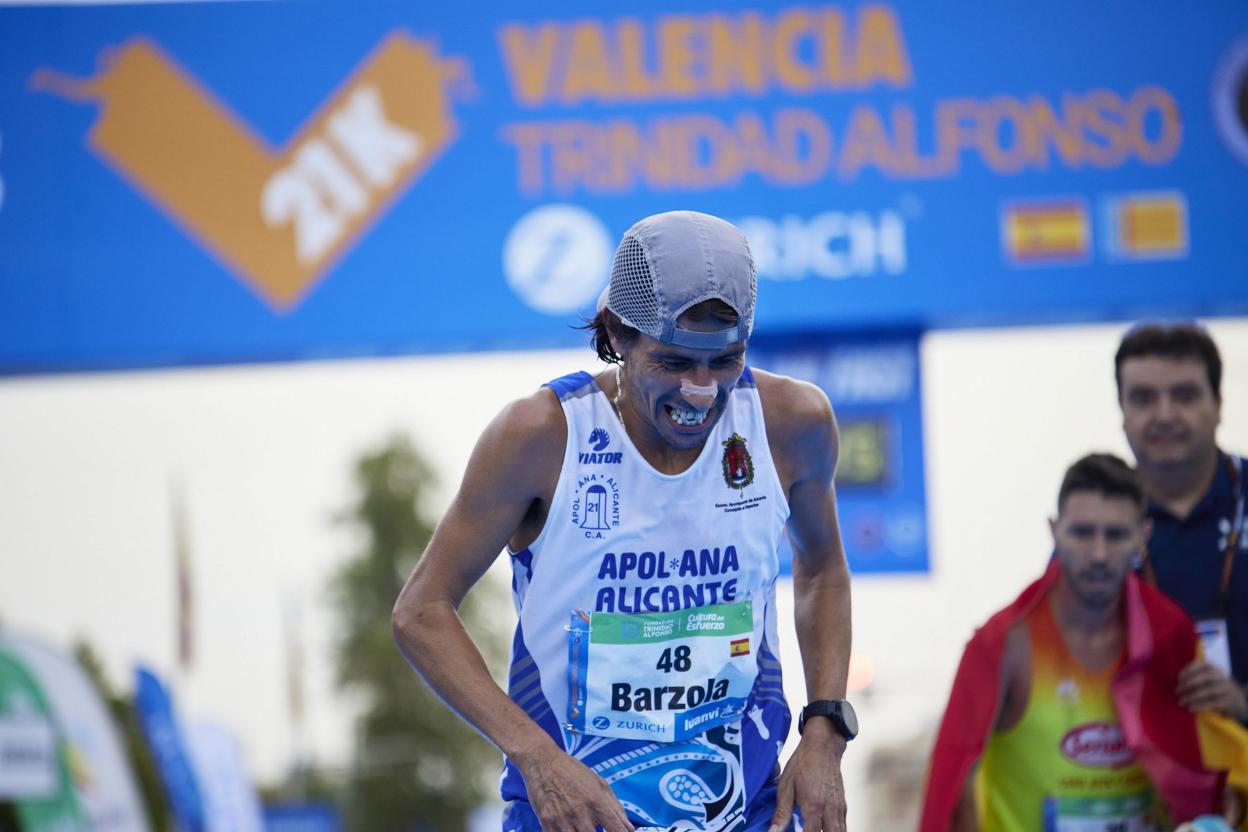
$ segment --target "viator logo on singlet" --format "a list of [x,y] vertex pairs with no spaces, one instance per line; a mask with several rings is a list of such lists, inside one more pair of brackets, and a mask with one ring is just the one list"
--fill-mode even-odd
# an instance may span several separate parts
[[587,440],[591,451],[578,453],[578,463],[583,464],[620,464],[622,460],[622,452],[605,452],[610,443],[610,436],[604,428],[595,427]]

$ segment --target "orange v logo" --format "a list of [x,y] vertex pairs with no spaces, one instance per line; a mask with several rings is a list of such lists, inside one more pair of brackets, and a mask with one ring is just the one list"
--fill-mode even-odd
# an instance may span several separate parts
[[289,312],[324,273],[394,201],[414,183],[454,140],[456,130],[446,88],[458,78],[467,79],[467,67],[460,60],[439,61],[434,49],[403,32],[393,32],[280,151],[272,149],[153,42],[138,37],[104,55],[102,73],[82,82],[45,69],[34,75],[32,85],[76,101],[99,101],[102,111],[87,137],[91,149],[209,250],[275,309]]

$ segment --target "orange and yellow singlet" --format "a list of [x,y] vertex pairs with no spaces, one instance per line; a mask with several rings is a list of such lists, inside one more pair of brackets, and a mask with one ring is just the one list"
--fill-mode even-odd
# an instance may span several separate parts
[[1083,668],[1068,651],[1047,602],[1039,604],[1025,621],[1031,641],[1031,691],[1024,715],[1014,727],[990,736],[976,776],[975,787],[977,812],[983,832],[1151,832],[1155,794],[1144,772],[1136,763],[1120,729],[1109,686],[1122,660],[1096,674]]

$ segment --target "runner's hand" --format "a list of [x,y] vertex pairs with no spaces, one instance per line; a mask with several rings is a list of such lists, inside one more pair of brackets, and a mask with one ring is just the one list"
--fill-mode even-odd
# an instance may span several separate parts
[[805,832],[846,832],[846,806],[840,764],[846,741],[835,732],[830,721],[822,718],[808,721],[801,741],[786,765],[780,777],[777,790],[777,804],[768,832],[790,829],[794,807],[800,808]]
[[1236,788],[1228,784],[1224,789],[1223,798],[1223,817],[1232,828],[1238,829],[1243,822],[1245,817],[1246,808],[1244,795]]
[[1216,710],[1242,722],[1248,721],[1248,697],[1235,680],[1210,663],[1199,659],[1192,662],[1179,673],[1176,693],[1182,705],[1192,711]]
[[634,827],[608,784],[584,765],[553,744],[521,762],[515,760],[524,778],[530,803],[540,820],[543,832],[593,832],[598,826],[607,832],[633,832]]

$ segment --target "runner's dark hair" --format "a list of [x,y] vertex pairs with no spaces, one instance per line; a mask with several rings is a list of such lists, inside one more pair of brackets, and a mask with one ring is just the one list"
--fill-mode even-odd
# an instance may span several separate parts
[[1136,505],[1142,517],[1146,509],[1146,498],[1143,485],[1136,471],[1120,458],[1109,453],[1092,453],[1083,457],[1070,466],[1065,473],[1058,495],[1058,510],[1060,514],[1070,494],[1078,492],[1092,492],[1108,497],[1116,497],[1128,499]]
[[610,336],[614,335],[617,342],[622,346],[632,342],[640,333],[632,327],[626,324],[610,309],[603,307],[595,316],[575,328],[590,333],[590,343],[600,360],[608,364],[621,364],[624,358],[616,352]]

